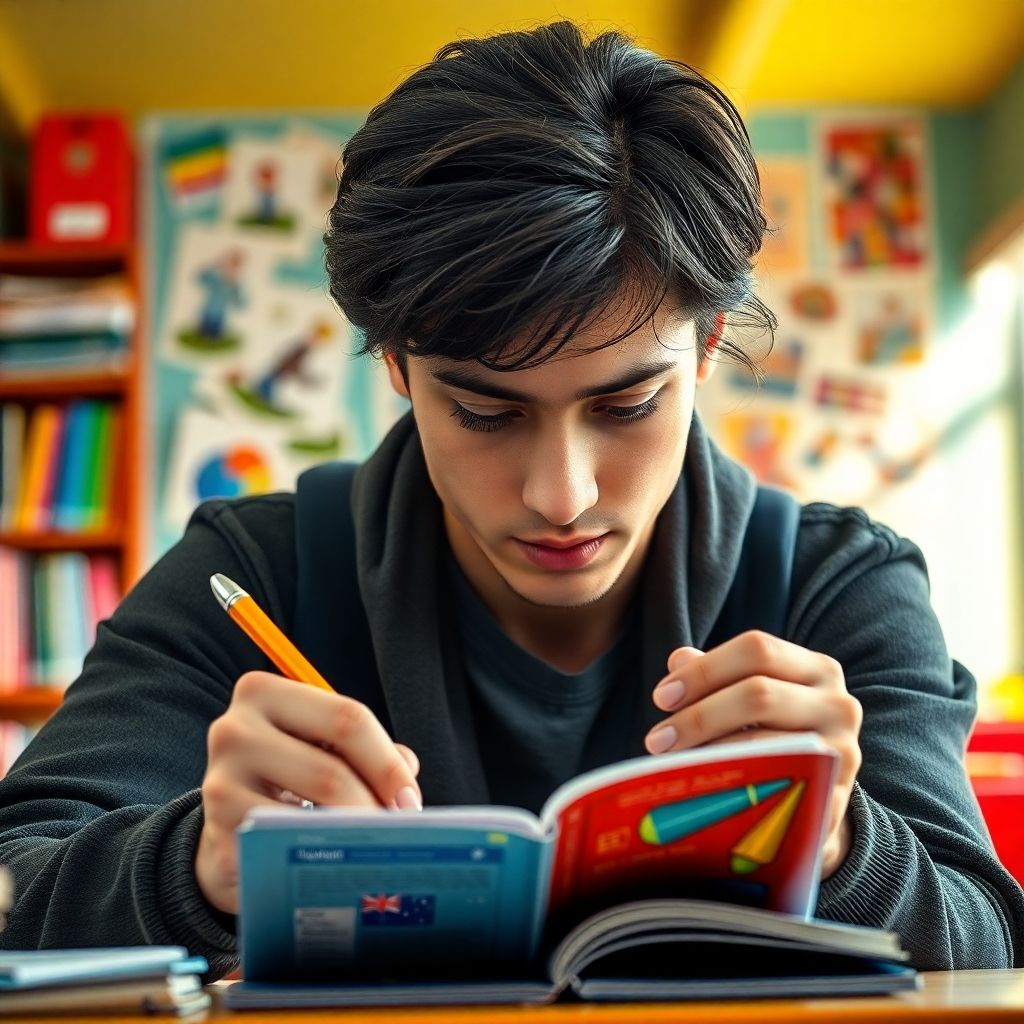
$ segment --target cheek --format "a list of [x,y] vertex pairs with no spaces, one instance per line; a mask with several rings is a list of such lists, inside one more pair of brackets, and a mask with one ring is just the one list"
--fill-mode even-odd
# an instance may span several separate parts
[[622,429],[620,438],[607,449],[611,457],[605,460],[601,490],[603,496],[614,497],[625,506],[639,508],[664,501],[675,487],[682,465],[692,412],[685,401],[665,402],[650,419]]

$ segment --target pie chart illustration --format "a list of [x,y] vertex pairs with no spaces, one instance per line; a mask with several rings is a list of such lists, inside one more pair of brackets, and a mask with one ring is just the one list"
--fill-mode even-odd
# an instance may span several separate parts
[[269,491],[272,486],[272,473],[262,452],[255,447],[239,444],[221,451],[204,461],[198,469],[196,481],[197,497],[201,500],[236,497]]

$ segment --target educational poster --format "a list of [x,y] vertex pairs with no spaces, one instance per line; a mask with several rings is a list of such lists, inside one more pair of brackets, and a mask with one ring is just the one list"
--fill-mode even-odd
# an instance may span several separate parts
[[322,237],[336,193],[343,145],[362,121],[362,116],[154,116],[145,123],[143,135],[149,288],[148,393],[154,427],[150,463],[155,468],[150,497],[150,555],[155,557],[177,540],[193,506],[205,498],[291,488],[299,471],[328,458],[364,459],[409,405],[392,391],[383,368],[355,354],[362,340],[330,299],[326,286]]
[[806,161],[792,158],[772,158],[759,161],[763,207],[770,227],[757,261],[762,273],[803,273],[807,270],[809,255],[809,209],[810,189],[809,170]]
[[917,373],[927,363],[934,326],[935,276],[934,232],[929,221],[929,182],[924,121],[916,116],[850,116],[807,119],[807,150],[759,158],[765,216],[780,231],[766,239],[755,273],[755,291],[777,317],[774,345],[738,323],[728,329],[732,338],[754,358],[758,373],[727,361],[698,392],[697,408],[717,441],[762,481],[789,488],[801,499],[865,505],[895,483],[911,479],[934,450],[934,429],[922,413]]
[[872,269],[921,269],[927,262],[926,202],[924,188],[924,131],[919,118],[859,123],[834,122],[823,128],[826,235],[833,265],[841,271]]

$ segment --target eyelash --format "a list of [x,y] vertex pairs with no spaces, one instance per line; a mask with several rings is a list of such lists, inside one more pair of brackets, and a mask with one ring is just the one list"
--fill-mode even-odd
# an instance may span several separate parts
[[[470,411],[457,402],[451,414],[463,428],[480,432],[492,432],[502,429],[517,418],[517,413],[511,411],[491,416],[485,416]],[[632,423],[646,418],[654,413],[658,408],[658,395],[654,394],[650,399],[636,406],[624,407],[605,407],[605,415],[617,423]]]

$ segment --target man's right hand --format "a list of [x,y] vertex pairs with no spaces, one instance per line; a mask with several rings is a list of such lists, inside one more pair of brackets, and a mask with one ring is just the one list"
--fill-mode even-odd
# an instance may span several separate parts
[[295,803],[304,798],[320,805],[420,809],[423,800],[416,779],[420,764],[411,749],[393,742],[373,712],[357,701],[266,672],[249,672],[238,679],[228,710],[211,724],[208,734],[208,763],[202,786],[204,822],[197,848],[195,869],[198,885],[206,900],[217,909],[233,915],[238,911],[238,866],[235,830],[252,807]]

